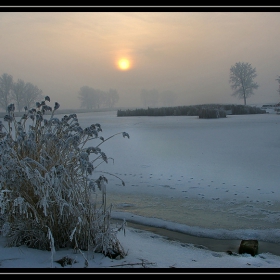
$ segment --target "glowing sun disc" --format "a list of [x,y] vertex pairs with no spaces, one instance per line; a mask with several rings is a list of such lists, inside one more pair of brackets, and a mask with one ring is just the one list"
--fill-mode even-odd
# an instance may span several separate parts
[[119,69],[124,70],[128,70],[130,67],[130,61],[127,59],[121,59],[118,61],[118,65]]

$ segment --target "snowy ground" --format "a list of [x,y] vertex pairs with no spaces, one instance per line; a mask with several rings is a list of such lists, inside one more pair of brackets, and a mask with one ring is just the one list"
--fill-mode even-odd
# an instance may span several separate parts
[[[97,170],[107,171],[117,175],[125,181],[126,185],[122,186],[120,180],[108,176],[107,197],[108,201],[113,203],[115,212],[126,212],[146,217],[157,218],[194,227],[213,229],[220,228],[230,230],[243,229],[266,230],[278,229],[280,222],[280,183],[280,166],[280,116],[276,114],[268,114],[235,116],[229,115],[225,118],[217,119],[200,119],[196,117],[175,116],[171,117],[116,117],[116,112],[105,113],[85,114],[79,116],[79,120],[82,125],[99,122],[103,129],[102,136],[106,138],[115,133],[122,131],[129,133],[131,139],[123,138],[120,134],[100,146],[108,156],[115,160],[100,166]],[[278,230],[266,237],[268,241],[278,241]]]
[[[151,232],[128,228],[125,237],[121,232],[119,238],[129,253],[125,260],[109,260],[99,255],[92,259],[89,267],[124,267],[124,262],[139,263],[139,259],[147,260],[146,267],[161,268],[175,267],[192,268],[223,268],[280,268],[280,250],[272,254],[261,246],[267,242],[279,247],[280,239],[280,186],[280,161],[280,116],[276,114],[229,116],[219,119],[200,119],[196,117],[177,116],[171,117],[117,117],[115,111],[110,112],[77,114],[80,124],[85,127],[93,123],[100,123],[104,132],[100,133],[105,139],[116,133],[124,131],[130,135],[130,139],[117,135],[100,146],[107,156],[114,158],[109,163],[100,165],[96,171],[105,171],[117,175],[126,182],[124,187],[118,179],[108,175],[107,196],[108,203],[113,203],[113,218],[120,219],[197,236],[224,240],[259,239],[261,252],[256,258],[249,255],[229,255],[225,252],[215,252],[189,244],[176,243]],[[56,267],[58,263],[50,262],[50,252],[40,252],[39,264],[33,249],[21,248],[11,248],[19,255],[10,258],[8,249],[1,249],[0,265],[4,268],[19,267],[31,267],[29,260],[33,260],[32,267]],[[78,263],[72,265],[73,269],[83,267],[83,257],[80,253]],[[57,252],[56,259],[67,252]],[[131,267],[143,267],[142,263]],[[96,141],[90,145],[97,145]]]
[[71,249],[63,249],[55,251],[53,254],[49,251],[36,250],[25,246],[15,247],[5,247],[5,240],[2,236],[0,239],[0,274],[45,274],[49,273],[70,274],[123,274],[156,273],[160,274],[175,273],[226,273],[264,273],[268,274],[275,273],[280,273],[280,256],[272,254],[269,252],[260,252],[254,256],[247,254],[239,254],[233,251],[231,255],[225,250],[217,251],[211,250],[206,246],[196,243],[182,243],[154,233],[150,231],[145,231],[129,227],[127,227],[125,233],[121,232],[118,233],[118,238],[127,254],[124,259],[111,259],[99,253],[92,253],[91,251],[75,252]]

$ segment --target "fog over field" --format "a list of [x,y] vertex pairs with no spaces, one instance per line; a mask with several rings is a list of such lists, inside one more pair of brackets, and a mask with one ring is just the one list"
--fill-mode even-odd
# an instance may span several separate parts
[[[87,86],[104,91],[115,88],[120,96],[116,107],[142,107],[141,90],[155,90],[161,93],[169,90],[174,96],[170,106],[212,103],[232,103],[243,104],[243,100],[231,95],[232,91],[229,82],[230,67],[238,62],[249,62],[256,70],[259,87],[247,101],[247,105],[279,102],[278,84],[276,80],[279,74],[279,52],[280,36],[275,28],[280,25],[280,18],[276,8],[274,12],[242,10],[234,11],[230,9],[193,11],[189,8],[174,12],[170,9],[165,12],[153,10],[148,12],[141,12],[132,9],[127,12],[123,10],[103,9],[101,13],[97,8],[81,12],[77,9],[46,12],[42,7],[34,11],[21,9],[5,11],[2,7],[0,13],[1,54],[0,75],[7,73],[13,76],[15,82],[19,79],[35,85],[53,99],[62,104],[62,109],[72,108],[79,109],[81,104],[77,94],[82,86]],[[127,69],[121,69],[118,63],[122,59],[128,59]]]

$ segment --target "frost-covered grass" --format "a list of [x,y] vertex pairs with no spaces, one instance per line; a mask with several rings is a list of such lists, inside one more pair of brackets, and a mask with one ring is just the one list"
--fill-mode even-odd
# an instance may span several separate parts
[[[60,120],[53,115],[60,106],[56,101],[53,109],[45,103],[51,101],[47,95],[44,101],[36,103],[36,108],[26,109],[21,118],[16,118],[14,114],[15,110],[14,104],[8,105],[8,112],[4,119],[6,126],[0,121],[0,224],[2,234],[7,237],[8,246],[15,246],[26,245],[31,248],[54,251],[59,248],[69,247],[78,250],[93,250],[93,252],[100,252],[109,257],[124,257],[125,253],[116,235],[119,230],[124,229],[124,223],[118,228],[113,229],[110,223],[111,211],[111,205],[106,205],[106,185],[108,180],[102,172],[93,179],[96,172],[95,169],[103,162],[108,163],[109,158],[100,147],[104,142],[119,134],[125,137],[130,138],[126,132],[117,133],[105,139],[99,135],[102,130],[100,123],[92,124],[84,129],[80,126],[76,114],[65,115]],[[93,141],[98,143],[95,145],[88,145]],[[51,111],[51,114],[44,114]]]

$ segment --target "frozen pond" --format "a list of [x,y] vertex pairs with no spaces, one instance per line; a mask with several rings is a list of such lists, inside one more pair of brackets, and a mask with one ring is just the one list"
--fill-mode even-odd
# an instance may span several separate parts
[[[107,156],[113,158],[109,163],[100,165],[96,170],[109,172],[118,176],[125,182],[125,186],[121,186],[121,181],[111,176],[105,174],[109,181],[107,188],[107,201],[113,204],[113,210],[116,216],[125,212],[127,219],[139,216],[160,219],[195,227],[201,227],[211,229],[219,228],[228,229],[269,229],[280,228],[280,116],[275,114],[241,115],[229,115],[225,118],[215,119],[200,119],[194,116],[142,117],[117,117],[117,111],[110,112],[78,114],[79,123],[84,127],[94,123],[100,123],[103,131],[99,134],[106,139],[116,133],[125,131],[130,135],[130,139],[117,135],[100,146]],[[94,140],[92,146],[98,145],[99,140]],[[94,176],[100,176],[97,172]]]

